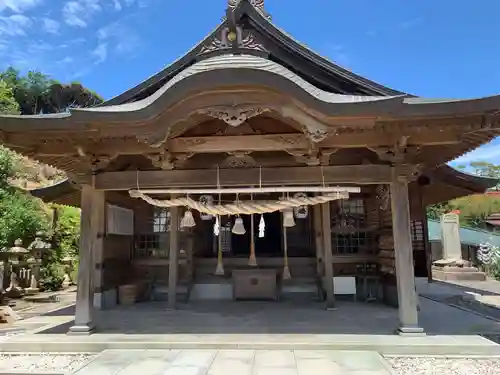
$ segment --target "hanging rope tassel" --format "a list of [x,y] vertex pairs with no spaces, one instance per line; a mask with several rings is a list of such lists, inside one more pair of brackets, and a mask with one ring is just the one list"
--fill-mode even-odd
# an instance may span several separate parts
[[265,236],[265,221],[263,216],[262,213],[260,217],[259,228],[259,238],[264,238]]
[[216,237],[219,236],[220,232],[220,226],[219,217],[217,214],[216,219],[213,229],[213,232]]
[[[223,263],[222,241],[222,233],[220,233],[220,225],[219,216],[217,216],[216,219],[216,223],[219,232],[217,244],[218,249],[217,256],[217,264],[215,272],[215,275],[220,276],[224,276],[225,274]],[[215,227],[214,225],[214,229],[215,231]]]
[[254,221],[254,215],[251,215],[251,229],[250,236],[251,234],[250,250],[250,254],[248,262],[248,265],[253,267],[257,266],[257,262],[255,248],[255,240]]
[[[255,244],[255,235],[254,220],[254,216],[252,213],[250,216],[251,227],[250,232],[251,237],[250,238],[250,255],[248,261],[248,265],[254,267],[258,266],[257,265],[256,253]],[[251,194],[251,199],[253,202],[253,194]]]
[[287,234],[287,227],[283,227],[283,235],[284,255],[284,260],[283,279],[286,280],[290,280],[291,278],[291,274],[289,269],[288,256]]

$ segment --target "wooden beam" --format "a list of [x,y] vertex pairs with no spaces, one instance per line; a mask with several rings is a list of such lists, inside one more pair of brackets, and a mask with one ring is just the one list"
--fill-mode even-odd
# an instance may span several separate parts
[[[170,139],[160,148],[154,148],[130,136],[122,138],[116,137],[108,139],[54,139],[47,141],[24,134],[12,135],[6,145],[15,149],[24,154],[44,156],[56,156],[63,155],[76,157],[83,152],[87,155],[106,155],[110,156],[123,155],[156,154],[165,149],[172,153],[212,153],[242,151],[281,151],[287,149],[301,149],[308,150],[311,145],[310,141],[303,133],[294,133],[292,134],[222,136],[188,137],[182,137]],[[350,148],[392,146],[396,144],[402,136],[399,132],[384,132],[367,131],[355,134],[343,134],[331,136],[323,141],[316,144],[317,148]],[[462,134],[456,131],[431,131],[423,130],[419,132],[404,133],[408,136],[408,145],[436,145],[455,144],[460,142]]]
[[172,188],[179,187],[185,188],[212,187],[218,186],[225,187],[273,186],[310,185],[322,186],[324,184],[328,185],[337,184],[380,184],[391,183],[391,170],[389,165],[349,165],[347,166],[303,167],[259,168],[223,169],[219,170],[219,182],[216,169],[190,170],[153,171],[141,171],[105,172],[95,176],[95,185],[98,190],[127,190],[140,188],[145,189],[151,189],[168,187]]

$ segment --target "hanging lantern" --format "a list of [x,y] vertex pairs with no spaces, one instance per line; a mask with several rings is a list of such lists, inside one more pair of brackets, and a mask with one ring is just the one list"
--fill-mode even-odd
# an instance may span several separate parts
[[216,237],[219,236],[220,232],[220,226],[219,217],[217,214],[216,219],[213,229],[214,234]]
[[[303,219],[307,218],[308,214],[308,208],[305,204],[304,206],[295,207],[293,210],[295,218],[299,219]],[[307,198],[307,194],[303,193],[297,193],[292,197],[297,198]]]
[[293,210],[289,209],[283,211],[283,227],[293,227],[295,226],[295,222],[293,212]]
[[265,234],[265,223],[263,215],[261,214],[259,225],[259,238],[264,238]]
[[237,217],[235,220],[234,225],[232,229],[232,233],[238,235],[244,235],[246,232],[243,222],[243,220],[241,217]]
[[180,224],[181,229],[182,228],[187,228],[194,227],[196,224],[192,213],[191,210],[186,210]]
[[[201,197],[200,195],[199,201],[202,205],[207,206],[212,204],[213,202],[213,197],[210,195],[202,195]],[[200,212],[200,218],[203,220],[210,220],[214,217],[211,214]]]

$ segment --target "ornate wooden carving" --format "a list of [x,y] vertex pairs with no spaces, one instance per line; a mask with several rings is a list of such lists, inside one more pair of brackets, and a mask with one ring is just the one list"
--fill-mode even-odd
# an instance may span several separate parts
[[390,200],[390,192],[389,185],[378,185],[376,193],[376,197],[378,202],[379,202],[379,208],[383,211],[387,210],[389,208]]
[[168,138],[170,134],[170,127],[165,127],[156,131],[143,132],[136,136],[137,140],[148,145],[153,148],[157,148],[162,146]]
[[[263,12],[264,12],[264,0],[250,0],[249,2],[257,9]],[[236,8],[238,4],[239,4],[241,0],[228,0],[228,7],[232,9]]]
[[241,125],[251,118],[262,114],[271,110],[269,108],[252,106],[221,106],[223,107],[218,107],[203,109],[198,111],[198,113],[207,115],[212,117],[218,119],[222,120],[230,126],[237,127]]
[[222,164],[222,167],[227,168],[251,168],[255,167],[257,163],[256,163],[255,159],[243,151],[242,153],[234,153],[226,158]]
[[106,169],[112,160],[113,161],[118,155],[119,154],[109,155],[98,155],[92,154],[88,155],[86,154],[85,156],[81,157],[81,161],[82,160],[90,165],[90,169],[93,173]]
[[177,154],[168,152],[164,150],[164,151],[156,154],[152,154],[146,155],[152,162],[153,166],[154,166],[163,170],[171,170],[177,167],[181,166],[190,158],[195,154],[191,153],[179,153]]
[[299,134],[290,134],[286,135],[275,135],[267,136],[268,139],[274,141],[274,142],[282,144],[283,148],[286,149],[292,149],[297,148],[303,145],[304,145],[304,139],[303,135]]
[[284,151],[291,155],[295,157],[295,160],[299,163],[303,163],[310,166],[315,166],[320,165],[320,155],[318,151],[319,150],[312,150],[314,149],[308,150],[286,149]]
[[329,131],[325,128],[312,128],[305,126],[303,128],[304,135],[305,134],[312,142],[317,143],[324,141],[331,133],[331,131]]
[[369,149],[376,153],[380,160],[390,162],[388,163],[395,164],[410,163],[414,161],[416,156],[420,153],[422,147],[418,146],[409,146],[408,143],[409,136],[401,136],[397,143],[392,146],[374,147],[369,147]]
[[213,38],[210,42],[202,47],[199,53],[201,55],[220,50],[229,50],[233,48],[233,43],[236,43],[238,48],[263,52],[267,52],[266,48],[259,42],[254,34],[248,30],[246,30],[241,26],[236,26],[236,32],[232,32],[229,27],[226,27],[221,30],[218,35]]

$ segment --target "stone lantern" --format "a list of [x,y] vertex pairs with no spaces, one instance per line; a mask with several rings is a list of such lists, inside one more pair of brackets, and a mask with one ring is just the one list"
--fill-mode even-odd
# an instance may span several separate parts
[[26,290],[26,294],[34,294],[39,291],[38,284],[40,277],[41,266],[43,257],[45,253],[51,249],[51,243],[44,241],[45,234],[40,231],[36,233],[35,240],[28,246],[29,254],[30,254],[26,262],[30,266],[31,270],[30,281],[30,286]]
[[9,286],[6,290],[5,295],[11,298],[20,298],[24,294],[24,290],[19,282],[19,278],[17,272],[20,272],[24,274],[27,270],[23,266],[27,265],[26,258],[29,253],[29,251],[22,246],[22,239],[18,239],[14,241],[14,246],[5,252],[7,254],[8,260],[11,266],[10,269],[10,282]]
[[22,239],[18,239],[14,241],[14,246],[5,252],[7,254],[8,258],[8,262],[13,265],[22,265],[25,263],[25,259],[27,255],[30,251],[23,247],[22,246]]
[[67,288],[68,287],[75,284],[71,277],[71,274],[73,270],[73,258],[69,256],[65,256],[62,260],[62,262],[64,265],[64,272],[65,272],[64,276],[63,287]]
[[48,242],[44,241],[45,233],[40,231],[36,233],[36,235],[35,239],[28,247],[28,249],[30,253],[35,259],[37,263],[41,263],[42,260],[45,253],[46,252],[51,249],[51,244]]

